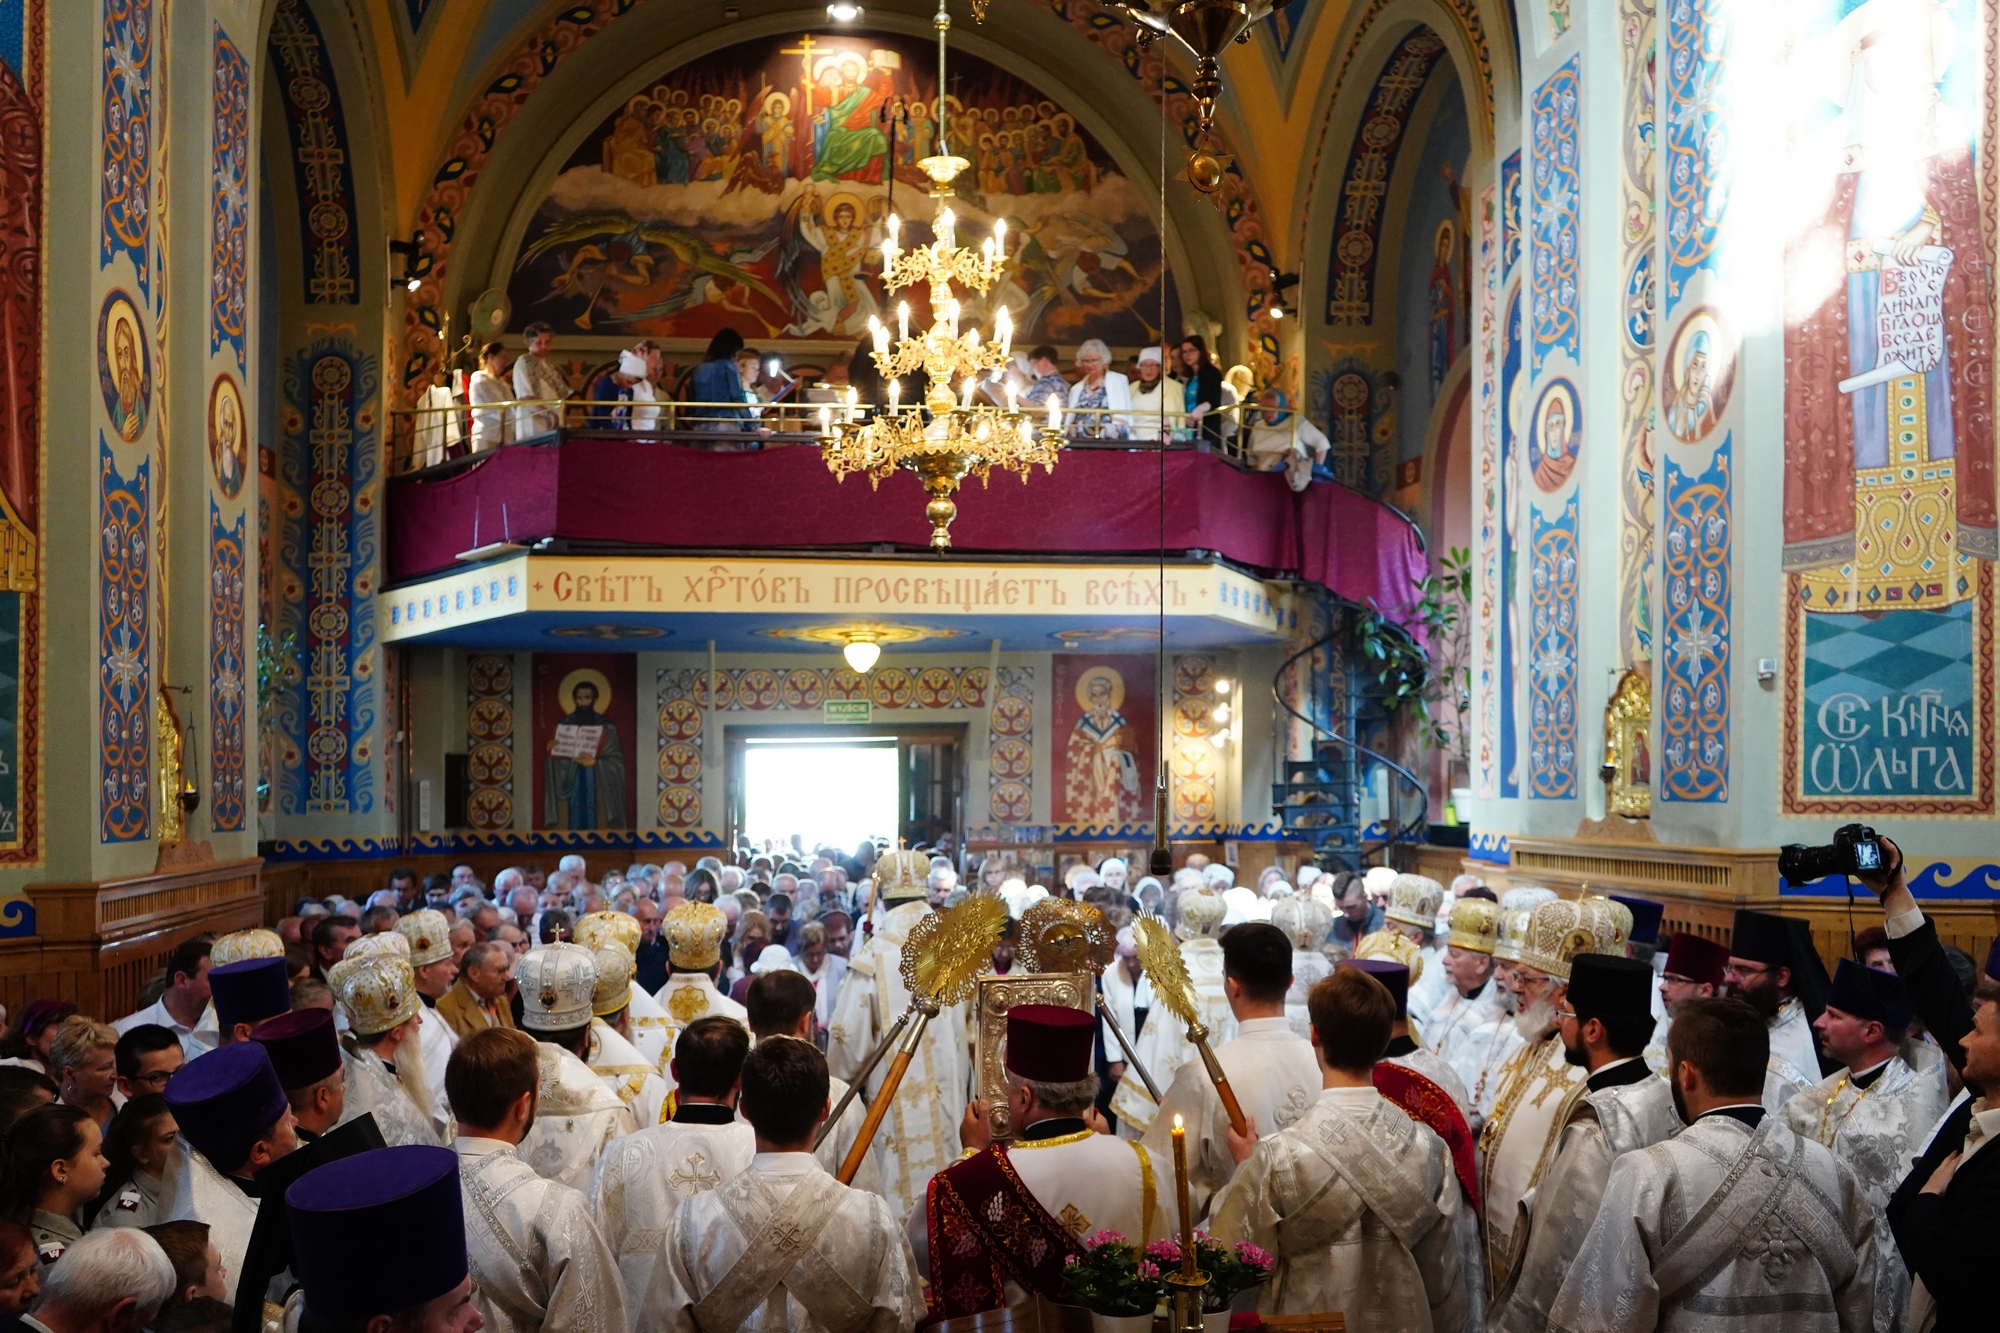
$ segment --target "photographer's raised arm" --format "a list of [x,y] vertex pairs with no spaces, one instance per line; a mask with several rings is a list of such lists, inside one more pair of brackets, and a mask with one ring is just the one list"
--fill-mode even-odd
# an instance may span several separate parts
[[1885,874],[1856,873],[1856,877],[1881,899],[1890,953],[1916,1015],[1957,1069],[1963,1071],[1964,1055],[1959,1041],[1973,1026],[1973,1009],[1937,938],[1935,924],[1925,917],[1905,881],[1905,858],[1892,839],[1882,838],[1883,847],[1891,852]]

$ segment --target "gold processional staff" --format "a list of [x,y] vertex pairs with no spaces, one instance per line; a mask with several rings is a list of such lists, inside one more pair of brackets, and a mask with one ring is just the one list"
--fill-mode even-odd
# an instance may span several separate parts
[[1248,1134],[1248,1123],[1226,1075],[1208,1043],[1208,1029],[1199,1019],[1194,986],[1171,930],[1162,918],[1149,914],[1135,923],[1134,934],[1139,961],[1153,988],[1157,1000],[1187,1026],[1187,1039],[1196,1049],[1221,1100],[1233,1131],[1239,1135]]
[[990,893],[974,893],[948,911],[925,916],[913,928],[901,951],[900,975],[911,996],[910,1005],[857,1073],[851,1091],[829,1118],[821,1134],[822,1140],[890,1045],[901,1034],[894,1057],[855,1140],[836,1177],[843,1184],[849,1184],[860,1167],[930,1022],[947,1006],[961,1003],[972,996],[980,970],[987,965],[1009,917],[1005,903]]

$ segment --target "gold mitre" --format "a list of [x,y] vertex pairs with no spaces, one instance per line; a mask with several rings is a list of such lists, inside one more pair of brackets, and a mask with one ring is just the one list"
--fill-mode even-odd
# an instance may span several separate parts
[[273,931],[261,927],[228,933],[215,940],[210,949],[211,966],[218,967],[254,959],[285,956],[285,946],[281,937]]
[[1572,960],[1577,953],[1592,951],[1597,937],[1583,905],[1575,900],[1554,899],[1537,905],[1533,910],[1518,961],[1522,965],[1536,969],[1566,983],[1570,978]]
[[728,919],[720,909],[708,903],[689,902],[667,914],[661,927],[669,946],[671,964],[678,969],[702,971],[715,967],[720,959],[720,946],[729,929]]
[[1448,945],[1475,952],[1494,954],[1498,946],[1502,911],[1497,903],[1478,898],[1464,898],[1454,903],[1449,920]]
[[1404,965],[1409,971],[1409,983],[1413,987],[1420,978],[1424,967],[1424,958],[1420,946],[1398,931],[1384,929],[1365,936],[1357,943],[1352,956],[1356,959],[1371,959],[1389,961]]
[[1186,890],[1178,900],[1178,923],[1174,933],[1183,941],[1214,936],[1228,911],[1228,903],[1222,894],[1204,888]]
[[1431,930],[1435,929],[1436,919],[1446,893],[1444,885],[1427,877],[1406,873],[1397,875],[1390,888],[1391,901],[1384,913],[1387,920]]
[[1555,898],[1553,891],[1538,887],[1523,887],[1510,890],[1503,894],[1500,901],[1502,912],[1500,932],[1493,955],[1497,961],[1520,961],[1522,947],[1533,908],[1541,903]]
[[927,854],[906,850],[884,853],[877,862],[874,871],[880,898],[885,903],[927,898],[931,860]]
[[1583,951],[1621,957],[1626,956],[1626,945],[1631,933],[1633,922],[1631,910],[1622,903],[1607,897],[1592,897],[1581,900],[1585,923],[1591,927],[1595,943]]
[[348,1018],[350,1029],[359,1035],[368,1036],[389,1031],[418,1014],[422,1007],[415,985],[413,970],[406,958],[392,952],[378,950],[355,958],[350,948],[349,955],[329,971],[328,980]]
[[642,938],[642,929],[636,917],[622,911],[605,910],[586,914],[577,920],[573,932],[574,942],[583,947],[595,950],[611,945],[620,947],[634,956]]
[[392,930],[370,935],[363,935],[350,943],[343,955],[343,961],[373,957],[393,957],[409,963],[411,956],[410,941],[398,932]]
[[432,909],[422,909],[399,917],[394,932],[408,942],[409,960],[414,968],[448,959],[452,953],[449,939],[450,923],[442,912]]
[[1295,950],[1316,950],[1323,945],[1333,923],[1334,912],[1331,906],[1316,898],[1295,896],[1278,899],[1272,906],[1271,924],[1285,935]]
[[591,952],[597,971],[597,978],[592,990],[591,1006],[593,1017],[606,1017],[629,1007],[635,966],[634,955],[629,951],[613,943],[593,948]]

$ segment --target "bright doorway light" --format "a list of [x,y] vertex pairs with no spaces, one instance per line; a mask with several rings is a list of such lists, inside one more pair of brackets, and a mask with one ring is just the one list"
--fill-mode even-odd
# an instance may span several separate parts
[[893,740],[869,742],[842,738],[838,741],[776,740],[744,744],[744,834],[757,846],[769,839],[784,842],[797,833],[807,848],[819,845],[853,846],[865,837],[895,842],[899,825],[898,749]]

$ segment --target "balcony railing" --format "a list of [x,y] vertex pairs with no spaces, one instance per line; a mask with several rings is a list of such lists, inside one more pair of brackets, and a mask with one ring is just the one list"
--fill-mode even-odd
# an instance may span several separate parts
[[[820,411],[826,405],[840,422],[865,421],[874,408],[815,403],[661,402],[520,399],[471,406],[464,403],[391,409],[389,476],[444,475],[460,470],[499,447],[544,443],[598,433],[724,451],[821,444]],[[1163,434],[1167,448],[1215,454],[1241,470],[1254,470],[1246,443],[1253,430],[1283,433],[1265,446],[1283,442],[1287,455],[1295,445],[1301,418],[1288,410],[1282,423],[1267,422],[1256,404],[1240,404],[1214,413],[1214,431],[1190,425],[1183,416],[1168,416],[1162,432],[1156,415],[1133,409],[1063,409],[1068,448],[1156,451]],[[628,413],[624,420],[603,420],[614,410]]]

